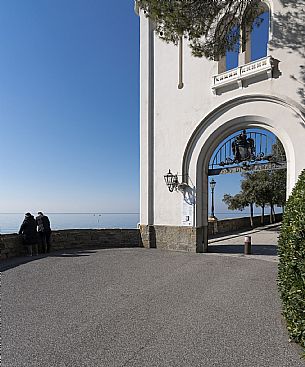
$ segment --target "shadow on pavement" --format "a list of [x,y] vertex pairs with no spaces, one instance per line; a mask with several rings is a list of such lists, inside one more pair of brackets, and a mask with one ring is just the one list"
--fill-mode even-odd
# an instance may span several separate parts
[[63,257],[67,258],[78,257],[87,257],[97,252],[97,250],[121,249],[136,248],[133,246],[124,246],[120,247],[106,246],[101,247],[93,247],[89,249],[84,250],[80,249],[72,249],[60,250],[52,252],[48,254],[40,254],[37,256],[28,257],[24,256],[8,258],[8,259],[0,261],[0,273],[5,271],[24,264],[42,259],[48,257]]
[[44,256],[34,256],[30,257],[22,257],[10,258],[6,260],[1,260],[0,265],[0,272],[3,272],[10,269],[27,263],[35,261],[38,259],[40,259]]
[[[244,246],[242,245],[209,245],[208,250],[209,253],[238,254],[243,254],[244,252]],[[255,255],[259,255],[276,256],[277,254],[277,246],[275,245],[252,245],[252,254]]]
[[25,257],[26,256],[20,257],[15,257],[0,261],[0,272],[4,272],[5,271],[16,267],[22,265],[48,257],[78,257],[89,256],[94,253],[96,253],[96,251],[90,250],[67,250],[63,251],[59,251],[47,254],[41,254],[37,256]]

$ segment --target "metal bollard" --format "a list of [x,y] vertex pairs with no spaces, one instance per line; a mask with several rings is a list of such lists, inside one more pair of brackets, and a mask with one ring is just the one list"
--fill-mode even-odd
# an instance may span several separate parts
[[244,254],[246,255],[250,255],[252,253],[251,248],[251,236],[245,236],[244,245]]

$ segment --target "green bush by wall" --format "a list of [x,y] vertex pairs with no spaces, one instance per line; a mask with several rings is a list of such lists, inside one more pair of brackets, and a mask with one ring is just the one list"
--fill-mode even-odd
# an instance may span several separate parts
[[283,305],[283,313],[287,321],[287,326],[291,339],[299,343],[305,349],[305,170],[303,170],[293,191],[287,202],[283,218],[283,222],[279,239],[279,264],[278,283]]

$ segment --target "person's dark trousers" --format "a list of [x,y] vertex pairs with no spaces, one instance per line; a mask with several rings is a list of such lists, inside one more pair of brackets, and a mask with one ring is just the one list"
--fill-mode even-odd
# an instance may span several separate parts
[[42,253],[46,253],[47,250],[46,237],[44,232],[39,232],[40,242],[40,252]]
[[46,253],[50,251],[50,234],[42,231],[39,232],[40,240],[41,252],[44,253]]
[[51,245],[51,232],[45,232],[46,242],[47,247],[46,248],[47,253],[50,253]]
[[26,252],[26,256],[32,256],[33,254],[33,252],[32,245],[30,245],[26,244],[25,246]]

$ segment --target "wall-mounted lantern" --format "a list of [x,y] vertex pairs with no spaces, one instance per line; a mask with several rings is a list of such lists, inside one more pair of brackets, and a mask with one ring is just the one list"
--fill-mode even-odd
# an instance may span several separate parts
[[178,180],[178,176],[177,174],[173,174],[170,170],[168,172],[165,176],[164,174],[164,179],[167,186],[170,192],[172,192],[177,189],[177,188],[179,184]]

